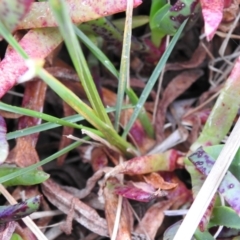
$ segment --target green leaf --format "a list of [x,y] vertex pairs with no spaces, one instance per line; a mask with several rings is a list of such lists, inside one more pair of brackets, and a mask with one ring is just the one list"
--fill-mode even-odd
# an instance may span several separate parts
[[15,172],[14,172],[2,177],[0,177],[0,183],[4,184],[4,182],[6,182],[14,178],[18,177],[22,175],[24,175],[31,171],[32,171],[41,166],[52,161],[53,160],[66,153],[72,150],[82,144],[81,142],[75,142],[73,143],[59,151],[43,160],[37,163],[25,168],[23,168]]
[[213,209],[212,216],[210,222],[211,226],[225,226],[229,228],[240,229],[240,218],[236,212],[231,208],[226,206],[218,206]]
[[21,236],[15,233],[12,234],[14,235],[12,235],[10,240],[23,240]]
[[215,240],[215,238],[213,238],[213,236],[207,231],[201,232],[197,227],[197,231],[196,229],[194,236],[196,240]]
[[[32,171],[25,174],[23,174],[17,177],[10,180],[4,182],[3,185],[7,187],[11,186],[15,186],[20,185],[29,186],[41,183],[47,180],[47,179],[51,176],[43,171],[37,170],[32,170]],[[9,174],[18,172],[22,168],[14,167],[0,167],[0,177],[3,177],[9,175]]]

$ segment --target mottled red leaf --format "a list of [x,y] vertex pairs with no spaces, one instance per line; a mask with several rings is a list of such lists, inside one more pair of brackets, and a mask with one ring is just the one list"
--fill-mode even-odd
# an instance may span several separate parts
[[163,153],[149,155],[145,156],[137,157],[125,162],[122,164],[116,167],[116,171],[119,172],[130,175],[141,174],[145,174],[158,171],[172,171],[176,169],[176,168],[180,168],[182,167],[180,162],[178,162],[179,158],[183,156],[181,152],[180,152],[176,150],[172,149]]

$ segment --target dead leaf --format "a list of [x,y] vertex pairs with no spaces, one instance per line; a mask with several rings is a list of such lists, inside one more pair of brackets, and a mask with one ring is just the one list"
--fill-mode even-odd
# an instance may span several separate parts
[[175,71],[179,70],[183,70],[195,68],[199,67],[203,62],[206,57],[207,56],[206,51],[202,44],[200,42],[197,48],[194,52],[191,59],[189,61],[173,63],[167,63],[166,66],[165,71],[173,70]]
[[80,190],[73,187],[66,187],[68,186],[61,187],[65,190],[70,193],[75,197],[81,199],[85,198],[86,196],[90,194],[91,191],[95,186],[98,180],[100,180],[105,173],[109,172],[112,168],[108,167],[100,169],[96,172],[87,180],[86,187]]
[[197,79],[203,75],[203,71],[202,70],[194,69],[195,70],[190,70],[182,72],[169,83],[163,94],[163,96],[158,105],[158,108],[156,116],[155,129],[156,135],[158,142],[160,142],[164,140],[164,127],[166,112],[169,105],[179,96],[194,83]]
[[165,182],[163,178],[161,177],[159,173],[151,173],[151,174],[144,176],[143,177],[146,182],[147,183],[151,185],[156,189],[167,190],[175,188],[177,185],[177,183],[173,183]]
[[[107,226],[106,223],[105,219],[101,218],[96,211],[78,199],[76,198],[74,206],[74,212],[75,210],[74,218],[76,221],[88,229],[100,235],[101,236],[108,236]],[[50,202],[54,205],[60,210],[66,214],[68,214],[71,204],[72,201],[74,197],[72,195],[61,189],[59,185],[51,180],[48,180],[43,183],[42,184],[42,189],[44,194]]]
[[163,177],[165,181],[172,183],[177,183],[177,187],[174,188],[174,189],[167,191],[166,192],[167,195],[165,196],[169,199],[174,200],[174,201],[171,208],[174,209],[178,209],[183,205],[189,205],[191,204],[193,199],[192,195],[192,191],[188,189],[184,183],[178,178],[174,172],[161,172],[161,176]]
[[[118,207],[118,201],[119,197],[114,193],[113,185],[118,184],[119,182],[116,178],[110,177],[106,182],[106,184],[103,190],[105,201],[105,213],[108,225],[108,230],[111,237],[113,235],[112,234],[115,222],[116,215]],[[124,198],[123,201],[121,208],[121,215],[116,239],[119,240],[125,239],[127,240],[131,240],[131,231],[133,227],[133,218],[128,201]]]
[[168,200],[166,201],[161,201],[156,203],[149,208],[142,219],[141,220],[137,227],[135,231],[138,233],[146,233],[149,237],[150,239],[154,240],[156,236],[157,232],[163,221],[165,216],[163,211],[169,209],[173,203],[173,200]]

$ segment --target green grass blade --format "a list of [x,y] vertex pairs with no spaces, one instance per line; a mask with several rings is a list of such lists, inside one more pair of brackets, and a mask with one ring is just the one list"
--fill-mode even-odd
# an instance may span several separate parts
[[107,124],[102,121],[96,116],[94,111],[87,105],[82,101],[70,90],[59,81],[51,75],[45,70],[40,68],[41,69],[36,69],[37,73],[38,76],[44,81],[66,102],[77,112],[81,115],[90,123],[103,134],[108,142],[119,149],[122,152],[128,156],[131,155],[128,150],[131,149],[134,151],[133,148],[130,143],[129,143],[117,134],[117,132],[111,127]]
[[119,73],[115,67],[102,51],[81,31],[77,26],[74,26],[74,30],[76,34],[79,38],[88,48],[92,53],[107,69],[118,79],[119,77]]
[[160,73],[162,70],[177,41],[179,38],[187,22],[187,18],[182,24],[174,36],[165,52],[155,68],[148,82],[143,91],[131,117],[128,123],[125,128],[123,135],[123,137],[126,137],[133,124],[137,118],[142,109],[144,104],[148,97],[158,78]]
[[20,114],[28,116],[42,119],[46,121],[60,125],[65,126],[81,129],[83,128],[83,126],[69,122],[59,118],[54,117],[50,115],[42,113],[32,110],[14,106],[9,105],[2,102],[0,102],[0,109],[6,111]]
[[92,77],[87,64],[79,43],[76,36],[74,32],[73,25],[70,18],[68,10],[68,6],[66,4],[64,0],[49,0],[49,3],[56,19],[58,23],[61,34],[64,39],[66,45],[78,75],[80,79],[84,89],[87,95],[88,99],[96,114],[100,119],[111,127],[113,126],[108,116],[105,111],[103,104],[99,95]]
[[[7,133],[6,135],[6,139],[9,140],[14,139],[32,134],[37,133],[48,130],[58,127],[61,127],[62,125],[55,123],[49,122],[38,125],[30,127],[23,129]],[[71,123],[76,123],[76,122],[84,120],[84,118],[78,114],[76,114],[74,115],[70,116],[60,119]],[[106,108],[106,112],[108,113],[116,111],[114,107],[109,107],[111,108]],[[92,132],[96,131],[94,133],[100,136],[100,132],[96,132],[98,130],[87,128],[86,127],[83,129],[87,129]],[[123,106],[123,110],[133,108],[133,106],[131,105],[125,105],[127,106]],[[11,112],[15,112],[13,108]]]
[[[119,79],[119,73],[115,67],[110,61],[107,57],[91,40],[76,26],[74,27],[76,35],[80,38],[80,39],[89,49],[93,54],[117,79]],[[148,117],[146,112],[143,108],[141,112],[139,115],[139,119],[144,128],[148,135],[150,137],[154,138],[154,130],[151,122]],[[138,98],[132,88],[128,88],[130,89],[126,89],[126,93],[134,106],[138,101]]]

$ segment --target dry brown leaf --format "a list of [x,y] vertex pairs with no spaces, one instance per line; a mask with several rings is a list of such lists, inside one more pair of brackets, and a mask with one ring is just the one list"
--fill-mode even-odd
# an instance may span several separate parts
[[[119,196],[113,193],[112,188],[111,189],[112,184],[116,184],[120,182],[116,179],[117,178],[110,177],[106,182],[106,186],[105,186],[103,191],[105,200],[105,213],[107,221],[109,234],[112,236],[112,234],[115,222],[116,215],[118,207],[118,202]],[[128,201],[124,198],[123,201],[121,212],[121,216],[119,224],[118,231],[116,239],[119,240],[123,240],[121,239],[127,240],[131,240],[131,232],[133,225],[133,219],[132,214],[130,210]]]
[[199,67],[203,62],[207,55],[205,49],[201,43],[199,43],[199,45],[193,54],[191,59],[188,61],[184,62],[170,63],[166,64],[166,66],[165,71],[174,70],[174,71],[179,70],[183,70],[195,68]]
[[17,139],[17,141],[16,145],[11,151],[9,154],[7,161],[15,164],[20,167],[26,167],[38,162],[39,160],[39,158],[34,146],[32,146],[30,136],[26,136],[28,137],[22,137]]
[[69,187],[67,186],[61,187],[65,190],[73,195],[73,196],[78,198],[81,199],[85,198],[86,196],[90,194],[91,191],[95,186],[98,180],[100,180],[105,173],[110,171],[113,168],[108,167],[100,169],[96,172],[87,180],[86,186],[85,188],[80,190],[73,187]]
[[[25,167],[33,164],[39,161],[38,155],[35,149],[36,144],[38,139],[39,133],[35,133],[30,135],[18,138],[15,148],[11,151],[8,157],[8,161],[13,162],[17,165],[21,167]],[[35,80],[27,83],[25,88],[24,97],[22,103],[22,107],[41,112],[43,108],[47,86],[43,81],[39,80]],[[31,117],[27,116],[23,116],[19,118],[18,127],[19,130],[29,127],[37,125],[41,123],[41,119]]]
[[170,82],[165,90],[163,94],[163,96],[158,105],[158,108],[156,116],[155,129],[157,140],[160,142],[164,140],[164,125],[166,113],[168,106],[187,89],[200,77],[204,74],[202,70],[195,69],[197,70],[188,70],[181,73]]
[[154,240],[157,232],[163,221],[165,216],[163,211],[164,211],[170,208],[173,203],[173,200],[166,200],[168,201],[164,201],[158,202],[151,206],[147,211],[144,216],[141,220],[137,227],[136,226],[135,232],[140,233],[147,233],[147,234],[151,240]]
[[151,185],[156,189],[167,190],[175,188],[178,184],[176,183],[171,183],[164,181],[164,180],[160,175],[159,173],[154,172],[149,174],[145,176],[143,176],[143,177],[146,182]]
[[[74,206],[74,212],[75,210],[74,218],[76,221],[88,229],[100,235],[101,236],[108,236],[106,221],[98,215],[96,211],[78,199],[76,198]],[[70,194],[62,189],[59,185],[51,180],[48,180],[43,183],[42,184],[42,189],[44,194],[50,202],[54,205],[60,210],[66,214],[68,214],[71,207],[71,204],[74,197]]]

